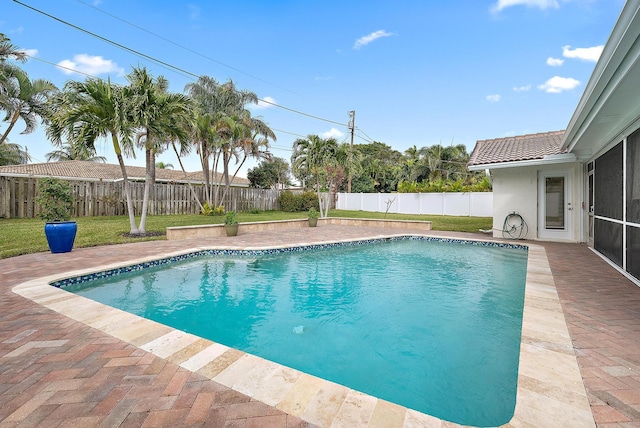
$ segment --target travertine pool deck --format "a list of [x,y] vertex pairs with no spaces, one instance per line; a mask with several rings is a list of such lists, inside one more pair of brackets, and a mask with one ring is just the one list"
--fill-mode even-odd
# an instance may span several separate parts
[[[230,426],[253,427],[330,426],[450,426],[454,425],[311,376],[84,299],[47,285],[50,280],[82,271],[88,271],[207,248],[258,248],[381,237],[395,234],[375,228],[327,225],[288,231],[248,233],[232,238],[225,237],[178,241],[159,241],[80,249],[64,254],[42,253],[0,260],[0,426]],[[510,426],[594,426],[594,420],[601,426],[638,426],[640,422],[639,313],[640,290],[581,244],[540,244],[528,242],[530,246],[516,412]],[[406,233],[484,239],[484,235],[402,230]]]

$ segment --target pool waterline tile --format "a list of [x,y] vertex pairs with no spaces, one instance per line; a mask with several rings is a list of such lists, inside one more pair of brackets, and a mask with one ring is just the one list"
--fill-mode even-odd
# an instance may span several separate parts
[[[562,426],[595,426],[574,352],[567,355],[567,350],[573,350],[544,247],[538,245],[438,237],[420,233],[409,235],[405,234],[382,235],[365,239],[310,243],[313,249],[329,248],[339,245],[357,245],[383,239],[425,239],[479,245],[494,245],[528,249],[527,281],[523,319],[520,367],[524,373],[519,373],[516,411],[510,425],[539,425],[540,421],[548,420],[558,422],[567,421]],[[278,379],[278,392],[273,396],[264,395],[267,404],[321,426],[328,426],[335,421],[352,418],[341,412],[342,407],[353,405],[348,399],[351,389],[302,373],[298,376],[284,375]],[[243,382],[242,370],[250,371],[260,358],[232,349],[225,350],[214,344],[179,365],[226,384],[247,386]],[[59,294],[51,292],[51,281],[63,286],[75,284],[79,275],[93,276],[97,270],[86,269],[61,275],[50,276],[26,282],[15,287],[13,291],[88,325],[65,301],[66,290],[56,289]],[[452,426],[456,425],[367,395],[366,401],[371,408],[369,426],[386,419],[383,408],[391,409],[387,419],[397,422],[402,418],[402,426]],[[164,263],[191,257],[201,253],[258,255],[281,251],[303,251],[304,244],[290,246],[238,247],[197,247],[160,256]],[[139,330],[140,336],[127,341],[144,349],[146,345],[176,330],[151,321],[148,329]],[[147,257],[127,264],[123,263],[106,266],[106,270],[136,269],[156,263],[157,257]],[[114,328],[111,323],[112,336],[122,338],[122,332],[131,331],[130,326],[124,325]],[[548,316],[554,322],[548,323],[548,334],[538,327]],[[559,366],[566,368],[560,377],[553,371],[555,357]],[[277,368],[264,372],[267,379],[276,376]],[[166,358],[180,352],[180,346],[174,347]],[[210,362],[204,353],[214,347]],[[535,374],[535,380],[531,381],[531,373]],[[266,388],[262,387],[261,394],[265,394]],[[530,278],[532,287],[529,293]]]
[[112,277],[124,273],[133,272],[156,266],[162,266],[181,261],[203,257],[214,256],[252,257],[276,254],[283,254],[307,251],[323,250],[348,246],[359,246],[393,240],[420,240],[445,243],[528,250],[528,247],[520,244],[489,241],[474,240],[413,235],[393,235],[385,237],[338,241],[286,246],[249,248],[245,249],[225,248],[200,249],[189,252],[182,252],[156,259],[148,259],[94,272],[90,272],[77,275],[70,275],[62,279],[51,281],[50,285],[59,288],[71,287],[92,280]]

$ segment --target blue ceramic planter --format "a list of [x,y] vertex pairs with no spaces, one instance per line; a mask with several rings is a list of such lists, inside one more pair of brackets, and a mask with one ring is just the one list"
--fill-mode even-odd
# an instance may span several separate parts
[[62,253],[69,252],[72,250],[77,230],[77,226],[76,222],[70,221],[66,221],[64,222],[49,222],[45,224],[45,233],[49,247],[52,253]]

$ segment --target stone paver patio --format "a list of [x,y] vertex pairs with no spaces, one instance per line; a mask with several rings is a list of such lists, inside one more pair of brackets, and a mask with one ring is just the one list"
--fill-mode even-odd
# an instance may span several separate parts
[[[261,247],[283,244],[298,244],[379,236],[387,233],[376,228],[327,226],[314,229],[299,229],[289,232],[241,234],[234,238],[213,238],[205,240],[161,241],[77,249],[65,254],[41,253],[0,260],[0,426],[154,426],[285,427],[327,425],[315,417],[308,417],[292,408],[273,407],[197,372],[182,367],[175,355],[163,357],[15,294],[11,289],[24,282],[73,270],[88,269],[207,246]],[[579,390],[585,391],[592,409],[589,419],[600,427],[623,427],[640,426],[640,289],[583,245],[550,243],[544,245],[568,330],[584,384],[576,385],[576,396],[560,397],[564,401],[580,400]],[[370,417],[369,426],[447,426],[452,424],[427,417],[397,416],[395,406],[380,400],[376,406],[386,410],[385,416]],[[521,381],[532,395],[545,394],[554,398],[555,391],[545,391],[538,378],[521,367]],[[523,348],[531,347],[537,333],[535,324],[528,333],[523,333]],[[535,426],[554,426],[541,407]],[[334,426],[352,426],[347,418],[333,420]],[[540,279],[540,286],[533,287],[538,294],[550,294]],[[459,237],[483,239],[485,235],[455,234]],[[512,426],[527,426],[523,419],[513,419]],[[449,233],[433,232],[428,235],[453,235]],[[572,354],[571,350],[559,349],[559,353]]]

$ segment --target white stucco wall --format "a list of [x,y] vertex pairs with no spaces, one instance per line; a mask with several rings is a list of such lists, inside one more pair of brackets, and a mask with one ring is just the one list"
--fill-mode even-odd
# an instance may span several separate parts
[[579,242],[584,240],[580,231],[582,210],[582,183],[581,164],[567,164],[496,169],[492,171],[493,181],[493,237],[501,237],[505,219],[508,214],[515,211],[522,216],[528,227],[528,232],[525,238],[535,240],[540,239],[538,235],[538,176],[540,172],[569,172],[571,181],[570,198],[571,203],[574,208],[571,212],[571,236],[568,240],[574,242]]
[[493,181],[493,191],[494,195],[493,204],[493,237],[502,237],[502,232],[504,221],[508,214],[514,211],[521,215],[528,225],[528,233],[524,239],[535,239],[537,227],[537,168],[529,167],[522,167],[518,168],[498,169],[492,171]]

